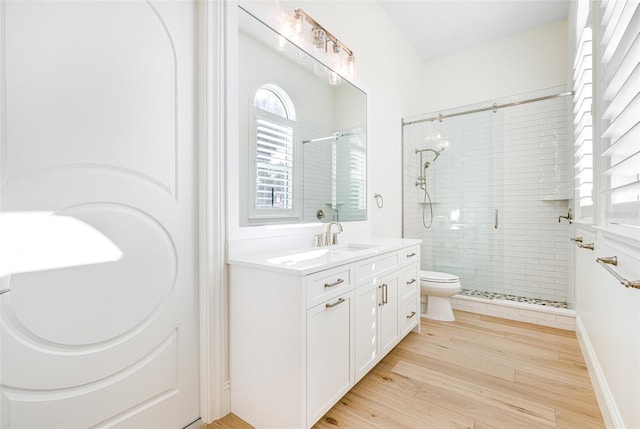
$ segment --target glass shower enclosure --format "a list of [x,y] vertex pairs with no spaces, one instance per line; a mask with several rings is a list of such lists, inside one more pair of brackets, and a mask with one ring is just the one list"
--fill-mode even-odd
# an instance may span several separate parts
[[[562,96],[503,108],[491,107],[563,93],[562,87],[538,91],[498,100],[404,119],[403,134],[403,235],[408,238],[422,238],[422,269],[451,273],[459,277],[465,295],[521,301],[557,307],[573,307],[573,284],[570,266],[570,227],[566,218],[573,194],[572,185],[573,181],[568,143],[571,97]],[[449,142],[435,161],[434,151],[422,152],[442,140]],[[455,115],[470,110],[478,110],[474,113]]]

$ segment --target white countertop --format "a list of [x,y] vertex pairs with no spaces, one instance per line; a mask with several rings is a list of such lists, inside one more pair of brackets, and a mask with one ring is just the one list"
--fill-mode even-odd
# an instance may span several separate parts
[[250,249],[242,250],[236,250],[230,253],[227,262],[231,265],[237,265],[303,276],[334,267],[381,254],[420,244],[423,240],[415,239],[391,238],[375,238],[367,240],[327,247],[310,247],[294,250],[266,252],[257,252]]

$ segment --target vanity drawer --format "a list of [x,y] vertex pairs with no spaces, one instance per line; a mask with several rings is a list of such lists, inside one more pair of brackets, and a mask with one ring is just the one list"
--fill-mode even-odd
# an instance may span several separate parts
[[305,279],[305,283],[307,296],[307,308],[309,308],[322,303],[352,289],[354,284],[354,272],[353,265],[349,264],[334,268],[310,275]]
[[419,273],[419,269],[417,264],[413,264],[408,268],[404,269],[401,273],[399,281],[399,289],[398,293],[399,297],[399,301],[402,302],[411,296],[415,294],[419,294],[420,282]]
[[404,337],[411,330],[420,323],[419,302],[419,294],[414,297],[409,299],[400,305],[398,313],[398,323],[400,331],[400,338]]
[[415,262],[420,262],[420,246],[415,246],[410,248],[404,249],[400,251],[400,264],[407,264]]
[[367,259],[356,263],[356,268],[357,280],[359,285],[376,277],[382,274],[390,271],[398,267],[399,261],[398,263],[399,256],[397,252],[396,252]]

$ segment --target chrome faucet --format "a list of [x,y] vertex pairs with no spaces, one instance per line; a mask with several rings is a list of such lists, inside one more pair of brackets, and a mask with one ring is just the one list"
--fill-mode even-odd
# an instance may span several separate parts
[[[343,231],[343,229],[340,223],[336,221],[332,221],[327,224],[327,229],[325,235],[325,244],[326,246],[333,245],[337,245],[338,243],[337,235]],[[331,230],[333,225],[337,225],[338,229],[338,232],[331,234]]]

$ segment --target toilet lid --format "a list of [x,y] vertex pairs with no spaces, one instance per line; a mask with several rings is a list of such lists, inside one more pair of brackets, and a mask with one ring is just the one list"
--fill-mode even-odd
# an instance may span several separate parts
[[420,271],[420,277],[425,280],[434,282],[449,283],[457,282],[459,281],[458,277],[452,274],[442,272],[428,271]]

